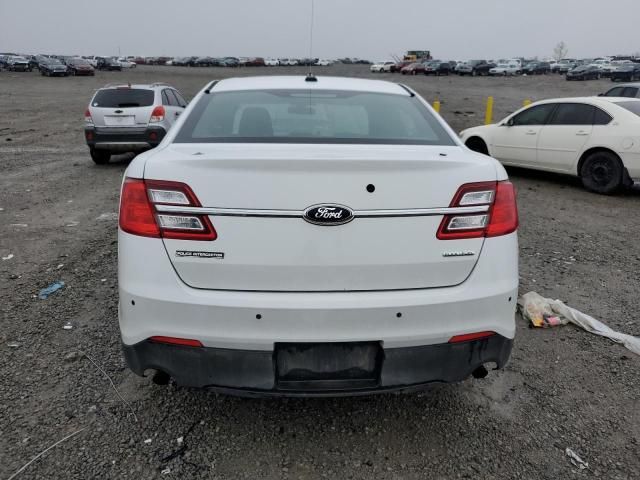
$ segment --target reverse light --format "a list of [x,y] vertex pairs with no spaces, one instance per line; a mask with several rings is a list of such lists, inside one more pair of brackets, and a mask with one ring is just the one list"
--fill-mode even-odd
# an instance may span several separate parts
[[210,241],[217,239],[217,234],[207,215],[171,214],[157,212],[156,205],[168,205],[200,207],[200,203],[190,188],[185,184],[177,182],[162,181],[127,178],[123,185],[121,197],[119,224],[121,229],[126,232],[135,235],[157,238],[169,238],[173,239]]
[[149,123],[155,123],[163,121],[165,116],[165,111],[164,107],[159,105],[154,108],[151,114],[150,118]]
[[518,216],[514,186],[508,181],[500,181],[498,182],[481,182],[462,185],[455,194],[450,207],[461,207],[485,206],[489,209],[484,213],[453,214],[444,216],[437,233],[437,238],[441,240],[493,237],[504,235],[514,232],[518,226]]

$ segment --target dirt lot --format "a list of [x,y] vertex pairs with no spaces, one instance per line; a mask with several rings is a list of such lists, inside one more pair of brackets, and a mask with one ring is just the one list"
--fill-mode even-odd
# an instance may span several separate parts
[[[94,88],[113,81],[168,81],[190,97],[209,80],[232,75],[303,73],[303,68],[270,68],[237,70],[142,67],[130,72],[99,73],[95,78],[45,78],[35,73],[0,73],[0,257],[15,256],[0,262],[0,477],[7,478],[42,450],[69,434],[84,429],[31,464],[18,478],[274,478],[491,479],[640,478],[640,358],[614,343],[568,326],[550,330],[530,330],[520,317],[512,360],[505,370],[457,385],[437,386],[422,394],[319,400],[247,400],[152,384],[149,379],[140,379],[123,367],[117,322],[116,218],[119,183],[130,158],[123,155],[102,168],[92,164],[82,138],[82,115]],[[638,308],[640,245],[640,190],[609,198],[585,192],[576,180],[512,169],[510,173],[517,187],[521,218],[521,293],[532,290],[561,299],[627,333],[640,335]],[[497,118],[517,108],[524,99],[599,93],[609,82],[567,82],[556,76],[512,78],[426,78],[421,76],[403,79],[430,100],[442,99],[442,114],[456,130],[482,122],[484,98],[495,95]],[[318,74],[370,77],[367,67],[347,65],[315,69]],[[35,297],[39,290],[57,279],[66,282],[63,290],[43,301]],[[568,446],[589,463],[588,469],[578,470],[564,453]],[[130,408],[115,393],[106,375],[111,378]],[[381,74],[374,77],[399,80],[400,75]]]

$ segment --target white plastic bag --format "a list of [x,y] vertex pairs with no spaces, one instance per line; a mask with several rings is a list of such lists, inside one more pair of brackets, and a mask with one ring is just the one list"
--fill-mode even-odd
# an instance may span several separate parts
[[614,341],[622,344],[628,349],[634,353],[640,355],[640,338],[615,331],[606,325],[592,317],[566,305],[562,301],[549,299],[541,296],[535,292],[529,292],[521,297],[519,302],[523,316],[535,326],[554,326],[545,324],[545,317],[549,318],[555,315],[562,325],[570,322],[578,326],[591,333],[609,338]]

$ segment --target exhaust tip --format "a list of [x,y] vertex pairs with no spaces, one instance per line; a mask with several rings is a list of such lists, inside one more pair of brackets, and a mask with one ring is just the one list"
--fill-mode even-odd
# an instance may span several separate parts
[[488,372],[484,365],[482,365],[478,367],[472,372],[472,376],[476,379],[481,379],[485,378],[488,374]]
[[163,371],[157,370],[159,371],[156,371],[152,378],[152,380],[154,384],[164,386],[169,384],[171,378],[169,374]]

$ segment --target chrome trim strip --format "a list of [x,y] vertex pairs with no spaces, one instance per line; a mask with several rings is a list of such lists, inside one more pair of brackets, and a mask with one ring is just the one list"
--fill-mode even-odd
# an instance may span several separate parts
[[[200,214],[218,216],[257,217],[296,218],[303,218],[305,211],[291,210],[244,209],[205,207],[191,207],[175,205],[156,205],[156,211],[165,213]],[[421,216],[440,216],[450,214],[466,214],[487,212],[489,208],[488,204],[481,206],[455,207],[436,208],[414,209],[376,210],[357,210],[353,212],[355,218],[398,217]]]

